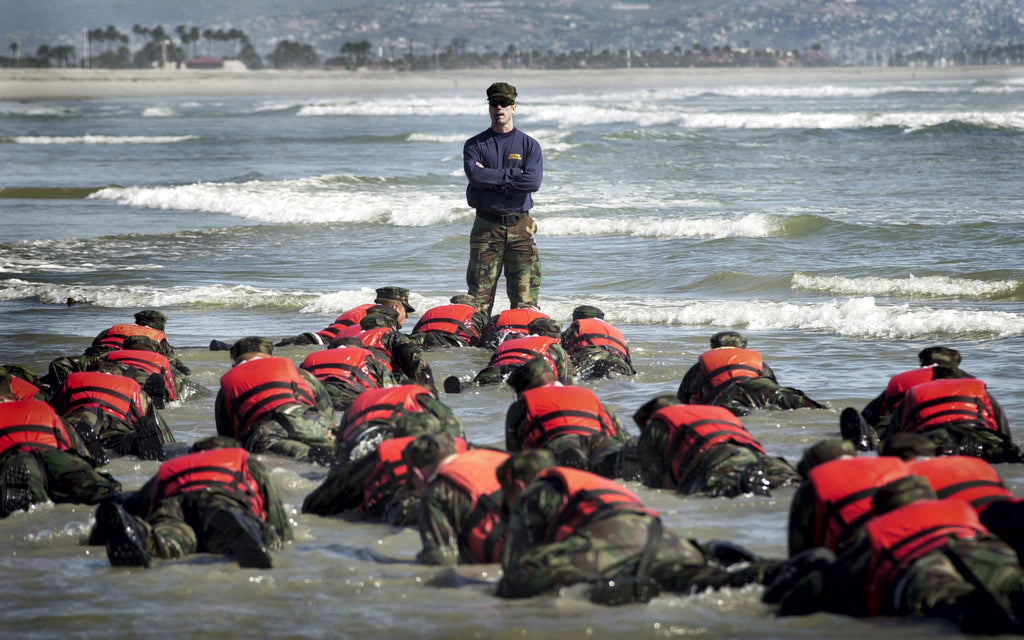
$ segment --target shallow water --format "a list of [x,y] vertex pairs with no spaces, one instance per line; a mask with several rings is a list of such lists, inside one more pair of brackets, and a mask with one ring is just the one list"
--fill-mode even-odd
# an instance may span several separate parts
[[[795,462],[807,445],[838,434],[838,410],[867,403],[893,374],[913,367],[921,347],[944,343],[963,352],[965,369],[985,380],[1007,413],[1016,439],[1023,413],[1024,277],[1020,263],[1024,224],[1018,162],[1024,153],[1023,77],[973,79],[968,75],[944,80],[779,85],[762,83],[538,89],[519,83],[518,126],[539,139],[545,150],[545,181],[535,208],[544,272],[541,308],[564,324],[577,304],[599,305],[630,341],[638,376],[586,383],[625,420],[652,395],[672,391],[715,331],[734,328],[746,334],[785,385],[801,388],[829,410],[754,414],[743,421],[771,453]],[[461,141],[485,127],[484,79],[475,87],[390,95],[315,97],[94,100],[32,104],[0,103],[0,216],[6,232],[0,246],[0,360],[44,372],[50,359],[81,353],[97,332],[148,306],[167,312],[169,338],[211,395],[228,365],[227,353],[207,351],[208,342],[260,334],[276,338],[325,327],[342,311],[372,298],[374,288],[390,284],[408,287],[420,312],[463,290],[470,213],[463,200]],[[687,597],[665,595],[644,606],[597,608],[571,589],[561,596],[506,602],[491,596],[496,567],[443,570],[415,565],[418,537],[412,530],[294,513],[297,539],[278,554],[272,571],[244,570],[211,555],[160,563],[149,571],[110,568],[102,549],[85,546],[92,508],[44,505],[1,521],[3,625],[18,637],[381,637],[599,637],[919,638],[959,634],[944,623],[817,616],[776,620],[755,587]],[[782,556],[791,489],[770,498],[705,499],[632,486],[676,529],[699,540],[727,538],[765,555]],[[501,445],[510,390],[497,387],[444,396],[478,444]],[[175,452],[214,432],[212,395],[168,407],[163,413],[179,439]],[[267,457],[293,513],[326,472],[303,463]],[[474,375],[487,361],[486,351],[466,349],[428,354],[437,378]],[[132,489],[154,474],[157,464],[125,458],[113,461],[108,470]],[[1004,464],[999,470],[1016,494],[1024,496],[1024,471]],[[277,352],[301,360],[308,348],[289,347]]]

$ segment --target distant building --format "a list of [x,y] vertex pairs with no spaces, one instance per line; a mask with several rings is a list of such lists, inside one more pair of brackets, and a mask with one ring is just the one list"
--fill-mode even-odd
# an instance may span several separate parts
[[186,61],[186,67],[190,69],[222,69],[225,63],[221,60],[208,57],[197,57],[190,60]]

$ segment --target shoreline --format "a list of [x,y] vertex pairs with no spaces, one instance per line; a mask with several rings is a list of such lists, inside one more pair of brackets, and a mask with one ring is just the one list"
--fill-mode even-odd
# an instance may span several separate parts
[[845,81],[900,81],[1024,77],[1024,66],[990,66],[933,68],[901,67],[755,68],[652,68],[573,70],[483,69],[450,71],[290,70],[237,71],[176,69],[116,70],[82,69],[0,69],[0,101],[28,102],[110,98],[191,97],[262,95],[283,95],[406,94],[423,91],[479,90],[488,83],[499,79],[534,89],[590,89],[603,87],[658,87],[666,85],[694,84],[717,86],[738,83],[815,83]]

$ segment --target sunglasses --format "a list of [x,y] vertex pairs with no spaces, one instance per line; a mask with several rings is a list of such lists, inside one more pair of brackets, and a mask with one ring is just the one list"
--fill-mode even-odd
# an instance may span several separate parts
[[497,107],[506,108],[513,105],[514,102],[507,100],[495,100],[488,103],[490,107]]

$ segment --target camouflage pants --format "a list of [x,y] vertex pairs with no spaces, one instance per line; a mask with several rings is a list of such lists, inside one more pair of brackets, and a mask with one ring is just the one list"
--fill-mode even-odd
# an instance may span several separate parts
[[335,429],[337,425],[317,411],[305,405],[292,405],[285,408],[273,411],[251,427],[244,436],[243,445],[247,450],[256,453],[271,453],[299,459],[308,458],[313,447],[333,449],[335,445]]
[[518,558],[515,566],[505,566],[498,594],[505,597],[527,597],[576,583],[636,575],[642,554],[647,547],[654,518],[648,515],[632,513],[622,513],[588,525],[558,542],[538,546]]
[[707,403],[727,408],[735,415],[741,417],[749,414],[750,410],[757,409],[780,410],[790,410],[802,408],[825,408],[825,406],[811,399],[802,390],[786,387],[782,387],[776,382],[766,377],[742,378],[722,390],[713,400]]
[[571,358],[577,376],[582,379],[606,378],[614,375],[633,376],[636,372],[629,362],[605,349],[598,347],[588,347],[574,351]]
[[506,597],[526,597],[571,584],[632,576],[651,577],[663,589],[682,593],[726,586],[740,586],[754,582],[763,582],[769,568],[778,565],[773,562],[755,562],[741,571],[730,571],[716,562],[709,562],[703,550],[692,542],[662,528],[660,522],[648,515],[633,513],[622,513],[589,525],[559,542],[541,546],[520,558],[516,567],[503,567],[505,574],[499,586],[499,595]]
[[499,279],[504,269],[507,294],[512,308],[538,305],[541,277],[541,269],[538,251],[535,240],[536,224],[531,216],[527,215],[515,225],[505,225],[476,217],[470,236],[470,257],[467,269],[467,280],[468,294],[477,298],[476,307],[490,316]]
[[30,503],[44,503],[50,501],[58,503],[94,504],[106,497],[120,492],[121,484],[108,474],[96,471],[83,459],[76,455],[57,450],[37,450],[33,451],[13,451],[5,455],[0,465],[0,470],[6,486],[8,475],[5,471],[14,466],[22,466],[28,473],[23,488],[27,489]]
[[733,497],[744,493],[746,489],[743,485],[744,469],[761,464],[761,459],[757,452],[745,447],[726,445],[721,445],[704,453],[691,464],[680,470],[680,476],[677,486],[679,492],[685,494],[703,493],[713,497]]
[[[214,492],[203,491],[187,493],[162,500],[146,519],[136,518],[136,522],[146,531],[146,548],[152,556],[162,558],[178,558],[198,552],[219,552],[210,542],[218,534],[209,526],[213,517],[218,511],[229,510],[249,515],[246,508],[230,497]],[[271,548],[279,548],[281,543],[271,529],[262,521],[252,516],[253,520],[263,532],[265,540]]]
[[1004,543],[994,539],[976,540],[953,540],[944,549],[931,553],[911,565],[894,590],[890,604],[895,614],[945,618],[958,622],[964,631],[975,633],[1024,633],[1024,570],[1018,562],[1015,552]]
[[977,457],[994,464],[1011,462],[1015,463],[1024,461],[1020,448],[1013,443],[1010,438],[997,431],[970,423],[953,423],[923,432],[936,445],[937,455],[963,455]]
[[567,434],[554,438],[545,444],[544,448],[550,451],[554,454],[559,465],[578,468],[607,477],[614,477],[623,446],[622,442],[609,436],[601,435],[588,436],[579,434]]
[[[121,455],[137,455],[135,428],[98,409],[80,408],[68,413],[64,418],[69,424],[76,425],[83,422],[85,426],[75,426],[76,430],[81,434],[83,428],[91,429],[92,433],[96,435],[103,448]],[[153,411],[152,415],[143,419],[154,419],[160,434],[160,443],[167,444],[175,442],[174,436],[166,422],[159,413]]]

